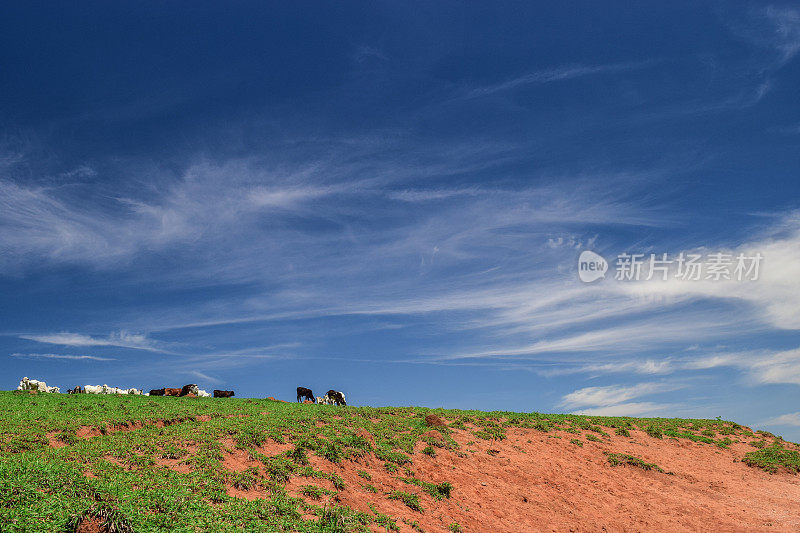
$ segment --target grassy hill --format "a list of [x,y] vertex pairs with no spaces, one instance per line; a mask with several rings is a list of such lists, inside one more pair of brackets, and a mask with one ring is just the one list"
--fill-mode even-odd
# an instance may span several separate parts
[[[545,524],[554,531],[582,524],[586,530],[605,525],[648,529],[649,513],[675,507],[675,522],[657,522],[679,530],[695,522],[682,521],[680,508],[694,512],[698,524],[732,519],[701,503],[707,495],[713,505],[717,493],[705,485],[718,483],[729,492],[733,507],[740,487],[725,483],[741,475],[746,486],[764,485],[764,498],[776,498],[770,490],[784,493],[791,507],[800,463],[797,446],[772,435],[722,420],[653,419],[442,410],[405,407],[361,408],[293,404],[268,400],[36,394],[0,392],[0,531],[189,531],[288,531],[309,532],[396,531],[527,531],[525,524]],[[618,522],[602,513],[605,507],[624,511]],[[739,508],[761,505],[756,496]],[[653,506],[632,507],[645,501],[652,496]],[[792,524],[775,522],[770,532]]]

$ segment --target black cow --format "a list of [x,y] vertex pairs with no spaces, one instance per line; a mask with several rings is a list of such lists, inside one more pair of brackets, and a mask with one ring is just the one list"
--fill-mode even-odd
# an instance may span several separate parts
[[346,406],[345,395],[341,392],[333,390],[329,390],[326,395],[333,403],[335,405],[339,405]]
[[195,384],[188,384],[186,385],[185,385],[181,388],[180,397],[187,396],[190,394],[192,394],[196,396],[198,395],[198,386]]
[[159,389],[154,389],[150,390],[149,395],[152,396],[164,396],[165,394],[165,390],[166,389],[163,388]]
[[315,398],[313,394],[312,390],[304,387],[297,387],[297,402],[301,402],[302,400],[309,399],[312,403],[315,402]]
[[213,397],[216,398],[226,398],[233,397],[234,395],[234,391],[217,390],[213,390]]

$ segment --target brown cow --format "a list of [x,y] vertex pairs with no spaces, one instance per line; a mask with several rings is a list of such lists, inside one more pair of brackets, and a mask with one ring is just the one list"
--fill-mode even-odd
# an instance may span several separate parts
[[213,393],[214,398],[226,398],[233,397],[234,395],[234,391],[216,390],[214,390]]
[[165,394],[165,390],[166,389],[162,388],[160,389],[156,389],[150,390],[149,395],[152,396],[164,396]]
[[165,388],[164,391],[164,395],[167,396],[180,396],[181,392],[181,388]]

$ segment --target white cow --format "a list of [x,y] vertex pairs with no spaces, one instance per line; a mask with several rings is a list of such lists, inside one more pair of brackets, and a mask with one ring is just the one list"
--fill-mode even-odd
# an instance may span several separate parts
[[27,377],[23,377],[18,386],[16,390],[25,391],[34,391],[50,393],[60,393],[60,387],[48,387],[44,381],[35,380],[31,380]]
[[201,389],[198,389],[197,396],[200,397],[212,397],[212,395],[206,391]]
[[143,392],[135,388],[127,389],[122,389],[115,387],[110,387],[105,384],[96,386],[90,385],[84,385],[85,393],[92,394],[105,394],[109,395],[113,394],[128,395],[139,395]]

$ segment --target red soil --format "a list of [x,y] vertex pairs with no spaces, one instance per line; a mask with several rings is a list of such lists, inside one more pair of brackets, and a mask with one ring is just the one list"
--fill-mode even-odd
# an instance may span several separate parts
[[85,518],[77,525],[76,533],[105,533],[109,530],[102,526],[102,521],[98,518]]
[[[308,458],[316,469],[339,474],[347,486],[332,499],[370,514],[370,502],[381,512],[396,518],[402,532],[414,531],[403,519],[417,522],[427,532],[446,532],[450,523],[457,522],[466,532],[577,531],[800,531],[800,477],[788,473],[770,474],[739,462],[743,454],[754,449],[742,442],[725,449],[684,440],[656,439],[636,430],[629,437],[613,435],[600,442],[586,441],[585,437],[560,431],[545,433],[529,429],[509,429],[504,441],[486,441],[475,438],[470,431],[455,430],[453,436],[462,447],[457,452],[436,448],[435,458],[418,452],[428,445],[420,441],[410,467],[416,477],[433,483],[449,482],[454,486],[451,499],[436,500],[417,487],[396,479],[403,469],[394,474],[387,473],[382,462],[372,457],[337,465],[312,455]],[[611,467],[603,451],[631,454],[658,465],[673,475],[627,466]],[[329,498],[317,502],[300,494],[301,485],[316,485],[333,491],[329,481],[311,478],[294,478],[287,483],[287,491],[322,506]],[[385,495],[393,489],[418,494],[424,511],[420,513]],[[254,490],[242,496],[250,499],[267,496]],[[360,469],[370,473],[369,481],[356,474]],[[574,437],[584,441],[583,448],[569,442]],[[363,486],[371,484],[379,491],[373,494]]]
[[49,446],[55,448],[60,448],[68,445],[64,441],[57,439],[58,432],[52,432],[47,434],[47,438],[49,443]]

